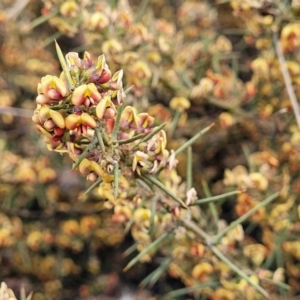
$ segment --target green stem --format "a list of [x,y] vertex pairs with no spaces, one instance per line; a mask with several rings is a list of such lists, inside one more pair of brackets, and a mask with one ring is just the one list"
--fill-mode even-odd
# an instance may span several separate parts
[[82,153],[79,157],[77,161],[73,164],[72,170],[75,170],[79,165],[82,161],[87,155],[90,150],[96,146],[97,142],[98,142],[96,138],[93,139],[93,140],[88,146]]
[[115,139],[116,141],[118,132],[119,129],[121,116],[123,111],[125,107],[125,105],[123,104],[119,107],[116,120],[114,126],[112,133],[112,137],[114,141]]
[[43,15],[35,19],[31,24],[31,29],[32,29],[44,23],[53,17],[58,14],[59,11],[55,9],[51,12],[45,15]]
[[[218,232],[219,230],[219,225],[218,227],[219,220],[218,213],[214,202],[209,202],[209,208],[211,212],[215,225],[217,229]],[[207,182],[204,180],[202,180],[202,186],[206,197],[211,197],[211,193],[208,186]]]
[[181,112],[177,110],[176,111],[174,117],[171,124],[170,128],[168,132],[168,135],[171,137],[173,137],[173,135],[178,124],[179,120],[181,116]]
[[102,135],[99,127],[97,126],[95,129],[97,139],[102,151],[105,152],[105,146],[104,144]]
[[157,239],[153,242],[136,256],[136,257],[131,260],[123,270],[126,271],[127,271],[139,261],[143,256],[147,254],[153,250],[163,241],[167,238],[174,229],[173,227],[172,229],[171,229],[164,233]]
[[193,222],[189,220],[182,218],[180,220],[183,225],[187,228],[191,230],[202,239],[203,239],[210,248],[213,253],[230,268],[242,278],[244,279],[250,284],[265,297],[268,298],[268,295],[266,291],[260,286],[254,282],[250,280],[250,278],[237,266],[230,261],[217,247],[212,245],[212,240],[210,236],[200,228]]
[[172,258],[169,258],[167,257],[160,263],[158,267],[145,278],[143,280],[139,285],[139,287],[144,288],[147,286],[152,287],[159,279],[169,266],[172,260]]
[[243,117],[248,118],[253,118],[253,114],[247,112],[236,105],[225,103],[225,102],[215,98],[210,97],[212,98],[207,99],[208,103],[209,103],[215,106],[229,111],[237,114]]
[[243,152],[245,157],[246,158],[250,173],[253,172],[254,172],[254,167],[252,163],[251,164],[250,156],[251,154],[249,148],[246,144],[243,144],[242,147]]
[[231,269],[242,278],[244,279],[266,298],[269,298],[269,296],[267,292],[259,285],[253,281],[238,267],[229,260],[217,247],[213,246],[212,245],[211,249],[214,254],[222,261]]
[[97,180],[97,181],[94,182],[84,193],[84,195],[88,194],[90,192],[102,182],[102,178],[99,177]]
[[181,199],[165,186],[156,178],[154,176],[150,175],[143,174],[142,177],[143,179],[143,177],[150,181],[151,183],[155,185],[163,191],[172,198],[183,207],[186,208],[187,208],[186,204]]
[[139,8],[138,12],[137,13],[135,18],[135,22],[139,22],[140,20],[143,16],[144,15],[148,5],[150,1],[151,0],[143,0],[140,5]]
[[199,138],[203,135],[208,131],[214,126],[214,123],[212,123],[212,124],[203,129],[195,135],[189,140],[176,150],[175,153],[176,156],[183,152],[184,151],[190,146]]
[[166,123],[164,123],[162,124],[161,125],[154,128],[153,129],[150,133],[145,136],[139,143],[138,145],[136,145],[134,149],[136,149],[140,143],[147,142],[149,140],[165,127]]
[[218,282],[209,282],[207,283],[199,284],[184,288],[172,291],[173,292],[170,292],[163,297],[163,300],[175,299],[179,299],[178,297],[185,295],[191,294],[193,292],[201,292],[201,290],[209,288],[216,288],[221,284]]
[[110,5],[112,9],[116,9],[118,4],[118,0],[110,0]]
[[151,235],[154,231],[155,225],[155,220],[156,212],[157,202],[159,198],[158,195],[154,195],[156,196],[152,197],[151,202],[151,212],[150,223],[149,232]]
[[117,161],[116,164],[114,166],[114,198],[117,199],[119,188],[119,165]]
[[148,180],[141,179],[137,178],[136,180],[137,186],[140,186],[146,190],[144,191],[150,192],[152,191],[150,187],[151,185],[148,181]]
[[44,48],[48,46],[50,44],[55,40],[59,38],[63,35],[61,32],[58,31],[56,32],[47,38],[42,42],[42,47]]
[[192,188],[193,182],[193,174],[192,169],[193,171],[192,154],[192,148],[190,145],[187,150],[187,168],[186,172],[187,172],[186,178],[187,190],[188,191]]
[[212,238],[205,232],[193,222],[190,220],[182,217],[181,216],[180,221],[186,228],[188,228],[194,232],[201,238],[203,239],[207,246],[212,244]]
[[241,193],[241,191],[233,191],[223,194],[219,195],[196,200],[192,205],[199,205],[211,202],[219,201],[220,200],[231,197],[232,196],[237,195]]
[[252,215],[261,208],[264,207],[270,203],[274,200],[279,196],[279,193],[277,192],[267,198],[259,204],[250,210],[242,216],[232,223],[222,231],[217,234],[214,238],[213,240],[213,244],[214,244],[218,243],[221,239],[221,238],[238,225],[245,221]]
[[277,282],[271,279],[267,278],[262,278],[261,280],[268,283],[269,284],[271,284],[275,286],[279,286],[278,287],[288,291],[288,289],[289,291],[291,287],[289,285],[282,282]]
[[133,216],[127,223],[125,228],[124,231],[124,235],[128,235],[127,234],[130,230],[134,223],[134,221]]
[[125,257],[126,257],[133,253],[133,252],[137,250],[137,245],[138,247],[137,243],[135,243],[132,245],[127,249],[123,252],[122,256]]
[[114,143],[118,143],[119,145],[126,144],[133,142],[139,139],[140,139],[146,135],[144,134],[139,134],[135,136],[134,136],[131,138],[124,140],[115,140]]

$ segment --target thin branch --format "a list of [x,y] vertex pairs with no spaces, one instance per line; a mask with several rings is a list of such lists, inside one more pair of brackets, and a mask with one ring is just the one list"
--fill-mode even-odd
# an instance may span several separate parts
[[293,108],[293,109],[299,130],[300,128],[300,109],[294,90],[292,85],[292,81],[288,70],[286,62],[280,42],[278,38],[278,34],[279,33],[275,32],[273,34],[273,38],[275,46],[275,48],[277,56],[281,69],[287,91]]
[[256,206],[251,209],[246,213],[234,221],[227,227],[222,231],[217,234],[213,239],[213,243],[216,244],[220,241],[223,236],[238,225],[247,220],[247,219],[261,208],[264,207],[270,203],[277,198],[278,198],[279,194],[278,191],[267,198]]
[[6,10],[6,14],[8,18],[8,19],[15,20],[22,12],[25,8],[29,2],[29,0],[17,0],[10,8]]
[[153,184],[155,185],[163,191],[172,198],[183,207],[186,208],[187,208],[186,204],[183,202],[181,198],[180,198],[163,184],[156,178],[153,176],[148,174],[143,174],[141,178],[146,178],[146,180],[148,180]]
[[269,295],[268,294],[261,286],[257,284],[249,278],[245,272],[229,260],[217,247],[212,245],[212,241],[210,236],[201,229],[192,221],[182,218],[180,220],[184,225],[187,228],[191,230],[197,235],[205,241],[206,243],[210,248],[212,252],[232,270],[242,278],[244,279],[258,291],[266,298],[269,299]]
[[229,193],[222,194],[215,196],[205,198],[201,199],[197,199],[193,204],[190,205],[199,205],[211,202],[222,200],[232,196],[237,195],[243,192],[238,190],[237,191],[227,192]]
[[205,243],[209,246],[211,246],[212,242],[212,238],[204,231],[192,221],[186,218],[181,217],[180,220],[181,223],[187,228],[188,228],[198,235],[199,237],[203,239]]

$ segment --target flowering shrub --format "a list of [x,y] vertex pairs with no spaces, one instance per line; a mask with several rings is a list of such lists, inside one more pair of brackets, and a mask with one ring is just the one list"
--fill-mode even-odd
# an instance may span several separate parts
[[[166,1],[162,3],[155,0],[140,3],[123,1],[24,1],[25,10],[7,0],[0,4],[0,125],[1,183],[0,245],[1,279],[16,291],[20,289],[15,283],[16,274],[37,299],[86,297],[116,295],[122,277],[125,283],[136,283],[149,292],[144,298],[153,296],[179,299],[205,297],[212,299],[279,299],[299,293],[299,157],[299,66],[299,5],[296,0],[285,4],[268,1],[217,1],[213,5],[208,1]],[[5,284],[1,284],[0,298],[15,297]],[[124,250],[131,245],[125,252],[126,259],[120,259],[119,249]],[[54,39],[58,39],[65,57],[58,46],[52,47]],[[32,122],[42,138],[37,138]],[[54,55],[58,52],[59,64]]]

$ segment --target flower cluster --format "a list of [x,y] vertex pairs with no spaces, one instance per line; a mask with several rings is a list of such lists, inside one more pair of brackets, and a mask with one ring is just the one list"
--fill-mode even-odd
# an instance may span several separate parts
[[154,127],[154,118],[147,113],[137,113],[135,108],[124,104],[125,95],[122,82],[123,71],[121,70],[113,74],[106,63],[104,55],[99,56],[95,66],[89,53],[85,52],[82,60],[77,53],[71,52],[66,55],[66,68],[59,78],[51,75],[45,75],[38,86],[37,107],[32,118],[37,128],[43,135],[49,150],[68,153],[81,174],[86,175],[88,180],[95,182],[99,178],[107,183],[116,182],[119,172],[124,173],[131,166],[132,171],[140,175],[142,172],[153,173],[168,163],[169,152],[166,148],[167,141],[165,131],[160,127]]

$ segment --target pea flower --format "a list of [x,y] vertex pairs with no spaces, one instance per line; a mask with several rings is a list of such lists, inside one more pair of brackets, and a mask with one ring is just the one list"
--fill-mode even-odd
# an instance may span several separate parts
[[94,105],[100,101],[102,97],[101,96],[97,89],[97,88],[94,83],[90,83],[88,84],[84,84],[80,86],[75,89],[72,96],[71,101],[74,105],[78,106],[83,104],[85,107],[89,107],[92,105]]
[[39,95],[37,96],[36,101],[39,104],[50,104],[54,101],[59,101],[63,99],[67,94],[68,93],[67,88],[63,82],[63,81],[58,78],[58,77],[50,75],[45,75],[47,76],[42,77],[41,81],[42,82],[38,84],[38,88],[37,90]]

